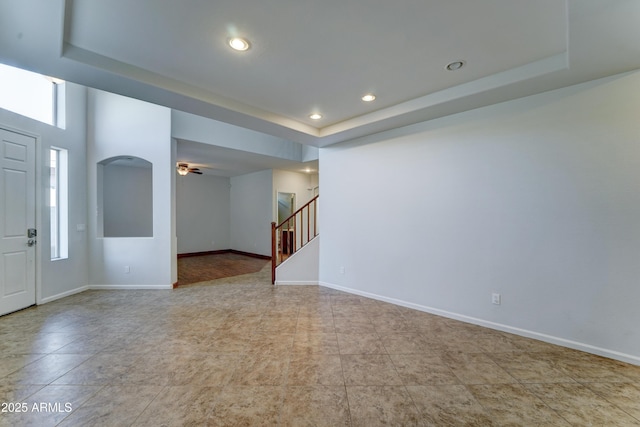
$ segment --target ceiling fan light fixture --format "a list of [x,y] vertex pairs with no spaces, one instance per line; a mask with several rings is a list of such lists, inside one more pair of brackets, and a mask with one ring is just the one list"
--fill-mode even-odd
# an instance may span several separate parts
[[189,172],[188,164],[183,163],[179,163],[177,166],[177,171],[180,176],[186,176]]
[[243,38],[239,37],[232,37],[228,39],[228,43],[231,48],[237,51],[246,51],[250,48],[250,44],[249,41]]

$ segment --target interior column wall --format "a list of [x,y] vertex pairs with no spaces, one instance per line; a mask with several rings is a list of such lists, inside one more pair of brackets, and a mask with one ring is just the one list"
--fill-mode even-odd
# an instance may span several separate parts
[[[89,283],[93,288],[110,287],[170,288],[172,283],[174,257],[172,227],[173,216],[172,199],[172,175],[175,171],[172,163],[171,114],[168,108],[97,90],[89,89],[88,104],[88,154],[90,210],[93,214],[89,222],[91,265]],[[153,237],[127,238],[98,238],[97,227],[98,200],[97,175],[97,162],[116,156],[136,156],[151,162],[153,166],[152,186],[153,190]]]

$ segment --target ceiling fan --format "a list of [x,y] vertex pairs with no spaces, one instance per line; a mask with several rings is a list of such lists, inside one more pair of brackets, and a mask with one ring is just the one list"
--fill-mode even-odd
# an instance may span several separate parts
[[190,173],[201,175],[203,174],[200,170],[199,168],[193,167],[189,167],[188,163],[178,163],[177,166],[177,171],[179,175],[184,176]]

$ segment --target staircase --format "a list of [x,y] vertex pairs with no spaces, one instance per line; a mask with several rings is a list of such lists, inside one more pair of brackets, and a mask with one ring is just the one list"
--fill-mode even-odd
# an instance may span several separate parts
[[272,221],[272,284],[275,284],[276,276],[275,278],[276,267],[287,259],[318,235],[318,222],[317,218],[318,208],[318,200],[319,196],[316,196],[278,225]]

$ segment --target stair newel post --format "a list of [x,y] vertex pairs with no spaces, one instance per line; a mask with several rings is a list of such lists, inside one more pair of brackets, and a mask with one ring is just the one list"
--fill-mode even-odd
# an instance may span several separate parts
[[272,250],[271,265],[272,275],[272,284],[275,284],[275,279],[276,259],[277,255],[276,228],[276,223],[272,221],[271,226],[271,230]]

